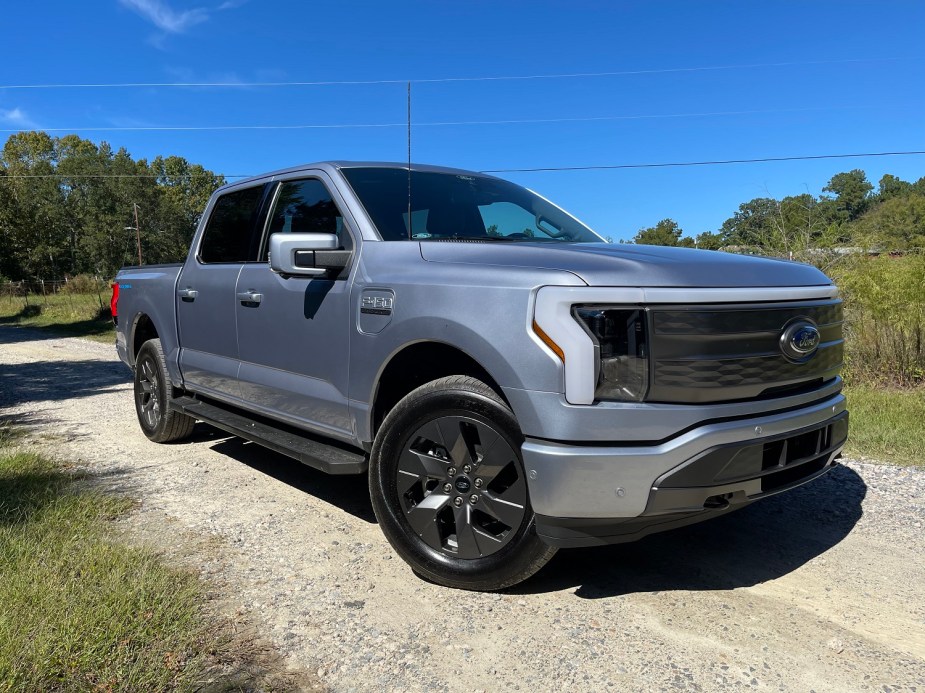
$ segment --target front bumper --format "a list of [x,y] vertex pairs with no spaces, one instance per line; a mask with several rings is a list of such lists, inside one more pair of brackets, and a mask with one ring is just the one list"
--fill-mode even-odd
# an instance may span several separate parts
[[830,469],[847,439],[847,415],[844,396],[840,394],[796,410],[704,424],[657,445],[576,445],[528,438],[522,448],[532,505],[537,515],[537,532],[546,542],[563,547],[627,541],[658,531],[704,519],[807,482]]

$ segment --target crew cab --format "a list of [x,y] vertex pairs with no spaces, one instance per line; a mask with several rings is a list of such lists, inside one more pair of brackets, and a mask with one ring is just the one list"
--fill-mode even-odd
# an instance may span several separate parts
[[839,373],[843,359],[842,310],[837,287],[811,265],[710,251],[610,243],[541,195],[493,176],[448,168],[382,163],[324,162],[277,171],[225,186],[212,195],[183,264],[122,268],[113,284],[118,356],[134,371],[134,400],[142,432],[154,442],[180,441],[200,420],[331,474],[368,474],[373,510],[388,541],[418,575],[450,587],[495,591],[524,580],[541,568],[558,548],[621,542],[722,514],[809,481],[831,469],[847,438],[848,418]]

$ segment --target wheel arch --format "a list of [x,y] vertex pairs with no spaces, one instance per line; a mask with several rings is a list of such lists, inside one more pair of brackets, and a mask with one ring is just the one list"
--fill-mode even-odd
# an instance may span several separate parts
[[457,375],[470,376],[482,381],[498,395],[506,405],[510,405],[497,379],[474,357],[458,346],[437,340],[421,340],[404,345],[393,353],[383,366],[377,378],[369,414],[370,420],[370,435],[374,438],[385,416],[403,397],[421,385],[446,376]]
[[130,364],[134,365],[138,353],[142,345],[150,339],[159,338],[159,333],[152,318],[147,313],[138,312],[133,319],[129,335],[130,338],[128,343],[131,345],[129,352]]

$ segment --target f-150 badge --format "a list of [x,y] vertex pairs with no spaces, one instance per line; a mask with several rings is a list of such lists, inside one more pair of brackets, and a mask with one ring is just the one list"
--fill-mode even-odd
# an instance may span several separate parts
[[382,315],[391,315],[394,299],[390,296],[364,295],[361,302],[361,313],[365,314]]
[[394,305],[394,292],[390,289],[376,289],[370,288],[363,290],[359,304],[358,327],[361,332],[367,334],[377,334],[391,323]]

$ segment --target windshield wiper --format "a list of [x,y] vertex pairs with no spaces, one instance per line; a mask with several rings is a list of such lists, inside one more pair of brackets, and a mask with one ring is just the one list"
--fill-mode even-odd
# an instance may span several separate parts
[[435,236],[431,238],[422,240],[443,241],[459,241],[480,242],[484,241],[489,242],[513,242],[531,240],[535,240],[528,238],[514,238],[503,236],[468,236],[455,235],[451,236]]

